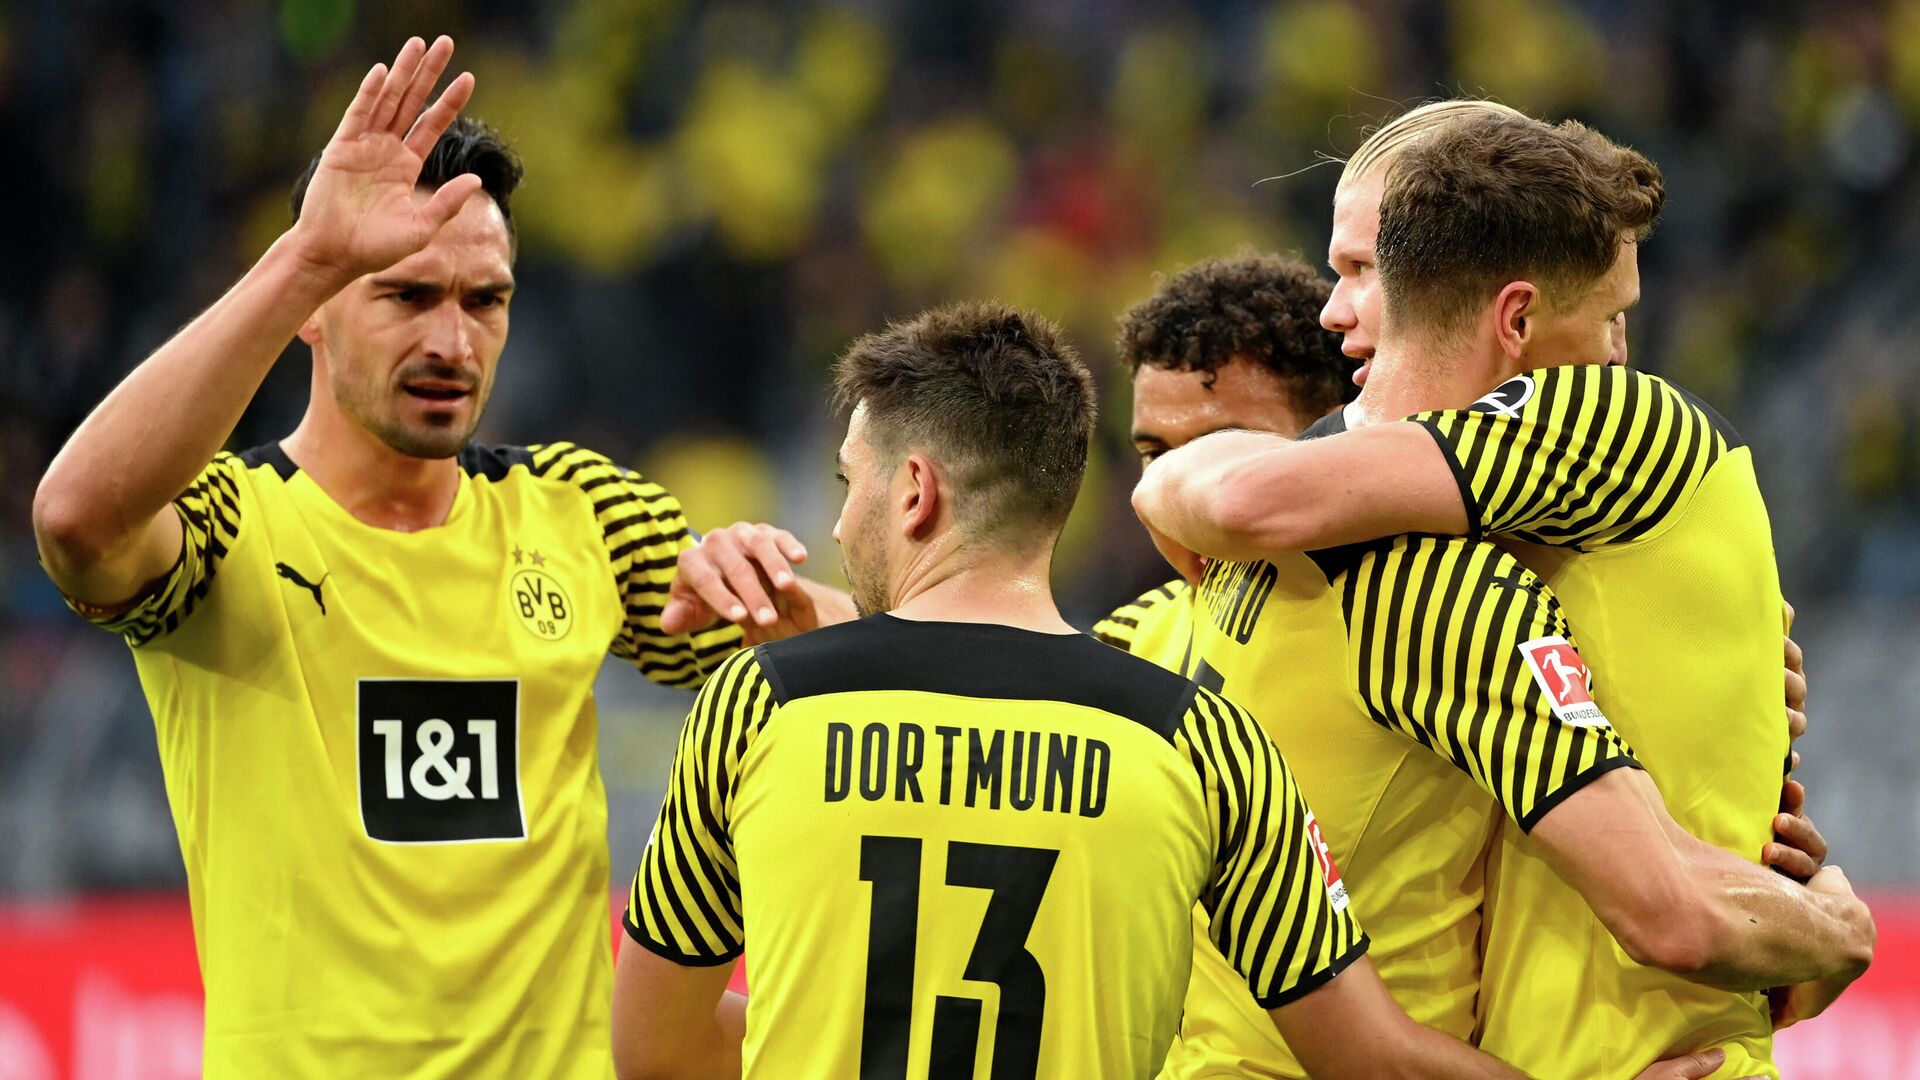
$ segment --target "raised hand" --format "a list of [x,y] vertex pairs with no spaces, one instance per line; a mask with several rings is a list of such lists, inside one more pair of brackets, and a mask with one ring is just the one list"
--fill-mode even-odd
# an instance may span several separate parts
[[345,282],[391,265],[424,248],[482,183],[468,173],[450,180],[424,202],[416,198],[415,189],[426,156],[470,98],[475,84],[471,73],[458,74],[430,107],[422,108],[453,54],[453,40],[441,35],[429,48],[418,37],[407,40],[390,68],[378,63],[367,74],[324,151],[306,192],[294,232],[304,259]]

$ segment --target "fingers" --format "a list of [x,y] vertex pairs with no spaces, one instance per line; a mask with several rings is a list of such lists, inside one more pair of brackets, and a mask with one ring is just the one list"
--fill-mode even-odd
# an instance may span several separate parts
[[1796,614],[1794,606],[1783,598],[1783,633],[1790,634]]
[[435,39],[423,56],[415,74],[403,89],[391,128],[394,134],[403,136],[413,126],[431,92],[448,65],[454,50],[452,39],[444,35]]
[[377,133],[391,130],[402,100],[420,66],[426,50],[425,44],[419,37],[410,37],[402,46],[381,89],[370,118],[368,130]]
[[1803,883],[1819,870],[1818,864],[1807,854],[1785,845],[1776,843],[1769,843],[1763,846],[1762,859],[1763,864],[1782,875]]
[[1783,780],[1780,810],[1785,815],[1798,815],[1802,813],[1805,800],[1805,786],[1799,782],[1791,779]]
[[1790,743],[1797,740],[1805,735],[1808,729],[1808,721],[1807,714],[1802,710],[1789,706],[1787,713],[1789,728]]
[[463,173],[444,184],[437,190],[423,207],[421,213],[436,230],[443,226],[458,214],[468,197],[481,188],[482,180],[472,173]]
[[370,69],[357,90],[333,136],[332,140],[343,140],[355,138],[365,131],[388,70],[385,64],[377,63]]
[[1804,710],[1806,704],[1808,689],[1807,682],[1803,674],[1788,668],[1784,673],[1785,696],[1786,704],[1790,710]]
[[1671,1080],[1703,1080],[1719,1068],[1725,1062],[1725,1052],[1718,1047],[1690,1054],[1664,1062],[1654,1070],[1648,1070],[1654,1076],[1665,1077]]
[[787,591],[795,588],[796,578],[792,572],[785,553],[781,548],[773,534],[780,531],[771,528],[755,529],[748,527],[743,546],[746,556],[756,562],[767,580],[778,590]]
[[663,633],[676,635],[696,632],[712,624],[718,618],[715,612],[696,596],[690,594],[686,596],[672,595],[662,611],[660,626]]
[[1813,865],[1795,876],[1804,878],[1809,877],[1824,863],[1829,851],[1828,843],[1810,817],[1800,814],[1783,813],[1776,816],[1773,826],[1777,842],[1767,847],[1788,846],[1807,856]]
[[1789,636],[1783,637],[1784,645],[1784,656],[1786,668],[1803,676],[1805,672],[1804,663],[1804,654],[1800,645]]
[[434,145],[471,98],[474,86],[474,77],[469,72],[463,72],[452,81],[441,95],[415,122],[404,138],[409,149],[423,159],[430,153]]

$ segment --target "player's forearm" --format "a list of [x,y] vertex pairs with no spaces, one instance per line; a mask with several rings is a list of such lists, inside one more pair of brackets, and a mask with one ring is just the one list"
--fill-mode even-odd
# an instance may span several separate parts
[[1295,549],[1311,534],[1303,511],[1311,510],[1312,500],[1304,497],[1286,453],[1294,444],[1279,437],[1248,432],[1226,432],[1210,435],[1165,454],[1148,466],[1134,494],[1135,511],[1149,527],[1199,555],[1224,560],[1251,559]]
[[183,491],[225,443],[269,369],[306,318],[346,283],[300,255],[297,234],[289,231],[228,292],[137,367],[83,422],[51,464],[36,494],[33,518],[42,549],[56,578],[109,558],[122,546],[135,540],[159,511]]

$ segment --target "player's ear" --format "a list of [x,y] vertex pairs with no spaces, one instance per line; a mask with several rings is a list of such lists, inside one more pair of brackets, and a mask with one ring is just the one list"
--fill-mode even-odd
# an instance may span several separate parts
[[899,492],[902,532],[910,540],[924,540],[939,516],[941,495],[938,472],[929,458],[919,452],[907,455],[902,467],[902,481]]
[[297,337],[310,346],[317,346],[322,338],[322,334],[319,322],[319,312],[317,310],[300,325],[297,331]]
[[1520,359],[1533,339],[1534,326],[1544,301],[1539,289],[1531,283],[1523,280],[1508,283],[1495,298],[1493,306],[1496,338],[1503,353],[1511,359]]

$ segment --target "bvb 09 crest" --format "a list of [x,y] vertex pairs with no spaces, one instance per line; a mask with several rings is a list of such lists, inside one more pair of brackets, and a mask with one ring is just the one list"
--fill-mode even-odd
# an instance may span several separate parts
[[523,626],[538,637],[547,640],[557,640],[568,634],[573,622],[573,612],[571,599],[553,576],[539,568],[526,568],[516,572],[511,579],[509,601]]

